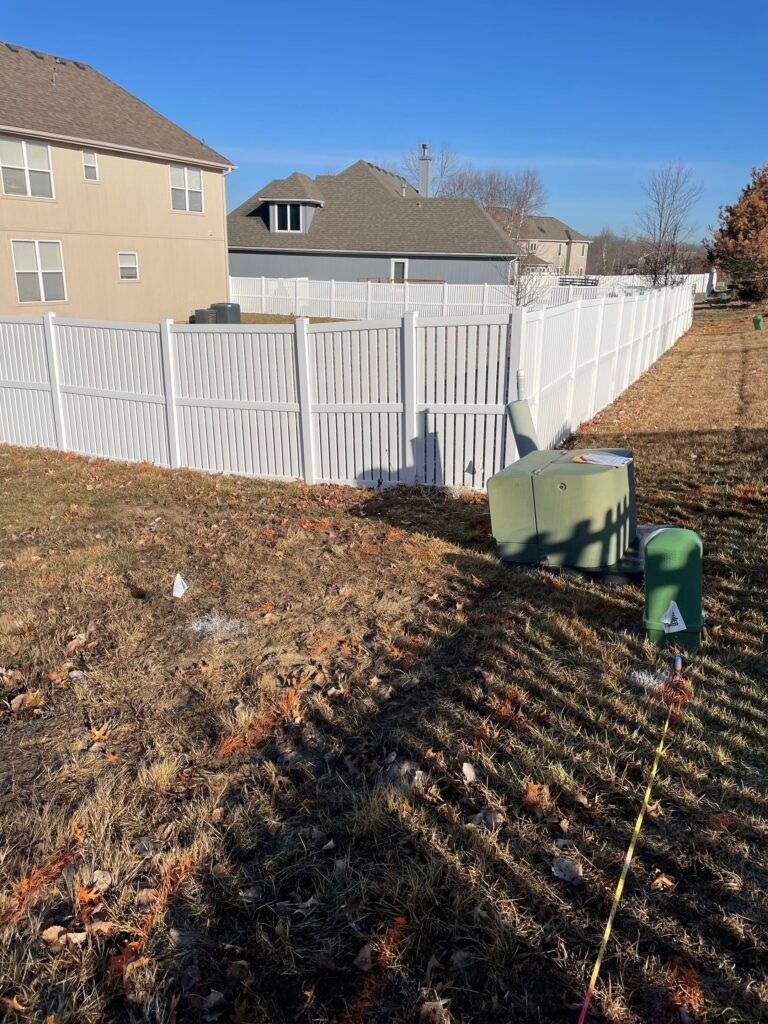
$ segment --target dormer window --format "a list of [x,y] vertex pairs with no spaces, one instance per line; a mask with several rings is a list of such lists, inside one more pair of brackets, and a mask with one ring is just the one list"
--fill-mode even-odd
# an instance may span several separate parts
[[302,232],[301,220],[302,222],[301,205],[297,203],[276,203],[276,230],[279,232]]

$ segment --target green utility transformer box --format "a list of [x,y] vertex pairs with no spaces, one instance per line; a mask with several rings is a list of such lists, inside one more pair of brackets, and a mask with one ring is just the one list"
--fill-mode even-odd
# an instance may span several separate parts
[[[487,483],[492,529],[500,559],[509,562],[596,570],[617,564],[637,537],[633,465],[630,452],[625,450],[560,450],[534,451],[494,475]],[[615,460],[618,464],[596,464],[581,460],[596,455]]]
[[659,645],[678,645],[688,648],[700,647],[704,620],[702,608],[702,542],[697,534],[687,529],[661,528],[644,539],[645,581],[645,607],[643,624],[651,641]]

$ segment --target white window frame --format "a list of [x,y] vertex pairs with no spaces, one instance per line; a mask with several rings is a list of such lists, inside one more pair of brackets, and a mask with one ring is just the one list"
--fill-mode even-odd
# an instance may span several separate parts
[[582,257],[586,255],[587,247],[586,243],[582,243]]
[[528,251],[531,252],[536,252],[537,248],[537,242],[535,241],[529,241],[528,244]]
[[[82,149],[83,179],[86,183],[92,184],[100,182],[98,163],[98,153],[94,150]],[[86,167],[92,167],[96,170],[96,178],[88,178],[86,174]],[[86,161],[86,153],[93,153],[93,162],[91,163]]]
[[395,263],[402,263],[404,268],[403,283],[408,279],[408,269],[409,263],[408,259],[400,258],[392,258],[391,261],[390,274],[390,278],[393,283],[401,283],[396,280],[395,271]]
[[[17,298],[17,302],[24,305],[61,304],[68,302],[68,292],[66,282],[66,271],[64,262],[62,241],[58,239],[45,239],[11,238],[10,242]],[[38,281],[41,298],[33,300],[21,300],[19,293],[18,271],[16,268],[14,242],[33,242],[35,246],[35,253]],[[44,296],[44,290],[39,248],[41,242],[58,244],[60,256],[62,280],[64,291],[64,298],[48,300]],[[28,271],[21,271],[21,273],[31,273]]]
[[[118,251],[117,255],[118,267],[118,280],[122,283],[134,283],[140,280],[139,258],[137,251]],[[122,274],[123,267],[120,261],[122,256],[131,256],[135,257],[136,263],[135,262],[136,277],[123,277]]]
[[[23,167],[11,164],[7,165],[0,163],[0,183],[3,195],[7,198],[16,199],[27,199],[51,201],[56,198],[55,186],[50,145],[41,140],[20,138],[14,136],[2,135],[2,139],[21,143],[23,156]],[[51,196],[42,196],[32,195],[29,174],[30,170],[27,149],[28,141],[46,147],[48,158],[48,173],[50,177],[51,191]],[[3,167],[24,171],[27,191],[24,195],[6,192],[2,174]],[[34,168],[30,169],[39,170]]]
[[[302,203],[285,201],[287,202],[274,203],[274,231],[280,233],[303,233],[304,227],[304,211]],[[288,227],[283,229],[278,228],[279,208],[284,205],[287,209],[287,221]],[[299,228],[290,228],[290,208],[296,206],[299,210]]]
[[[169,181],[171,205],[171,213],[200,215],[205,213],[204,186],[204,173],[202,169],[193,165],[186,165],[175,163],[169,165]],[[178,168],[184,172],[184,184],[183,189],[185,196],[186,208],[181,211],[173,207],[173,193],[174,189],[179,189],[182,187],[173,185],[172,174],[173,168]],[[197,192],[197,189],[190,189],[188,182],[188,170],[195,170],[200,172],[200,184],[201,210],[198,211],[189,209],[189,195],[190,191]]]

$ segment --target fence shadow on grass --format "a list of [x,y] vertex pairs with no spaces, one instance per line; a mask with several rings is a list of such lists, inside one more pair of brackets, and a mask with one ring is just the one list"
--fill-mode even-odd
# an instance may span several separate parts
[[[203,978],[251,1019],[367,1021],[411,1019],[425,998],[448,997],[453,1020],[568,1021],[574,1019],[599,942],[664,714],[663,707],[634,698],[625,682],[628,667],[667,661],[644,644],[639,630],[640,600],[636,588],[609,588],[572,578],[553,583],[539,573],[506,573],[483,553],[460,550],[452,555],[456,587],[437,606],[426,605],[397,642],[401,654],[377,660],[378,683],[353,682],[371,695],[363,705],[330,711],[328,701],[309,693],[302,702],[302,718],[242,757],[258,839],[228,836],[227,856],[250,884],[263,887],[263,899],[246,912],[212,890],[206,904],[212,944],[202,936],[196,959]],[[744,782],[744,765],[765,772],[747,722],[712,704],[712,675],[697,665],[693,682],[700,691],[676,728],[653,797],[660,803],[646,822],[604,969],[600,995],[589,1020],[613,1020],[620,1007],[638,1021],[662,1020],[680,993],[669,980],[682,965],[696,971],[701,996],[711,1016],[735,1006],[761,1012],[748,986],[759,977],[760,925],[749,926],[761,872],[750,862],[764,833],[765,806]],[[351,963],[369,938],[376,954],[400,915],[408,919],[379,969],[366,976]],[[210,952],[228,945],[250,965],[246,989],[228,978]],[[554,856],[567,856],[583,865],[584,880],[571,886],[552,876]],[[709,824],[713,814],[728,810],[740,820],[727,836]],[[753,721],[768,724],[762,701],[752,708]],[[468,781],[461,765],[472,764],[478,780]],[[530,783],[549,789],[530,799]],[[740,877],[741,890],[723,880]],[[402,651],[414,658],[405,669]]]

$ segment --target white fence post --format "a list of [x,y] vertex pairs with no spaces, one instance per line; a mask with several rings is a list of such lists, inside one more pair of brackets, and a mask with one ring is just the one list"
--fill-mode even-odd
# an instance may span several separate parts
[[566,436],[572,432],[573,424],[573,414],[575,379],[576,374],[582,306],[583,301],[580,297],[576,302],[572,338],[572,347],[569,372],[566,411],[567,419],[565,425]]
[[487,282],[483,284],[482,314],[486,315],[488,311],[488,286]]
[[308,337],[309,318],[298,318],[295,322],[295,343],[298,373],[299,407],[299,430],[302,452],[302,458],[305,483],[310,484],[316,483],[316,468],[315,435],[312,417],[312,405],[311,388],[312,370]]
[[591,392],[589,408],[589,418],[592,418],[597,410],[595,409],[602,343],[602,338],[606,298],[603,296],[600,300],[597,326],[595,331],[597,342],[597,347],[593,367],[593,375],[591,383]]
[[369,279],[366,283],[366,319],[371,320],[371,282]]
[[60,388],[61,380],[59,361],[57,331],[54,312],[46,312],[42,317],[52,406],[54,429],[57,448],[61,450],[67,450],[67,443],[65,417]]
[[261,286],[260,293],[261,305],[260,312],[266,312],[266,293],[265,278],[262,274],[261,281]]
[[447,317],[448,313],[448,286],[447,282],[443,282],[442,297],[442,315]]
[[[542,387],[543,367],[543,348],[544,330],[545,310],[541,309],[534,314],[537,325],[537,345],[535,355],[535,367],[533,375],[533,382],[534,421],[538,434],[540,421],[540,409],[541,403],[540,399]],[[530,324],[532,320],[528,319],[526,323]]]
[[182,465],[180,453],[180,448],[176,398],[176,360],[172,342],[173,319],[163,319],[159,323],[164,390],[169,463],[172,468],[177,468]]
[[404,315],[408,310],[408,284],[405,280],[403,283],[403,304],[402,311]]
[[[521,397],[517,390],[517,371],[522,369],[523,349],[523,328],[524,306],[514,306],[509,315],[509,323],[507,331],[507,386],[503,401],[505,405]],[[503,419],[504,439],[504,465],[508,465],[516,451],[513,432],[509,423],[508,416],[504,415]]]
[[421,468],[417,450],[419,445],[419,430],[417,406],[417,347],[416,342],[417,316],[416,312],[408,312],[402,317],[401,336],[402,398],[403,408],[403,476],[406,483],[415,483]]
[[335,315],[335,281],[332,279],[330,283],[330,309],[329,316],[333,318]]

